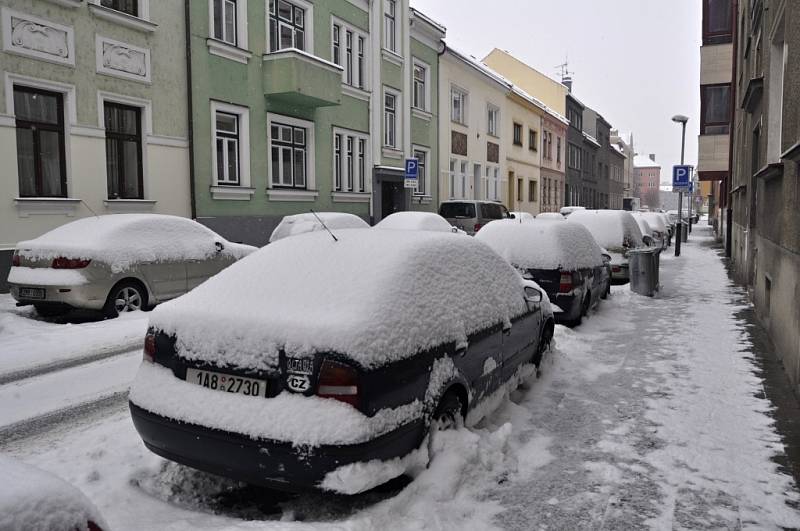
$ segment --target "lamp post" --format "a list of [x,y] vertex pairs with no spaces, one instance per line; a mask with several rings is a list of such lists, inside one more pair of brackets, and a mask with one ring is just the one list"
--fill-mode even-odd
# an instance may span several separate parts
[[[676,228],[676,236],[677,234],[675,249],[675,257],[680,256],[681,248],[682,226],[682,207],[683,191],[679,192],[678,217]],[[685,137],[686,125],[689,118],[683,115],[676,115],[672,117],[672,121],[676,123],[680,123],[682,127],[681,154],[681,165],[684,165],[685,143]]]

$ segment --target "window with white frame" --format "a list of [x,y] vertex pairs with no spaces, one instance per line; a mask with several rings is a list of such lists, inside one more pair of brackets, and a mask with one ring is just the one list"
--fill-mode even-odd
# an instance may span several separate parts
[[395,148],[397,147],[398,126],[397,122],[398,102],[398,95],[385,89],[384,92],[384,146]]
[[467,197],[467,174],[468,162],[465,160],[450,158],[449,187],[449,198],[464,199]]
[[269,51],[274,52],[285,49],[294,48],[301,50],[306,50],[306,38],[309,33],[308,23],[310,16],[305,6],[298,2],[290,2],[286,0],[269,0],[268,16],[269,20]]
[[414,147],[413,152],[413,158],[417,159],[418,165],[418,175],[416,187],[413,192],[414,195],[421,196],[425,196],[429,195],[428,189],[429,177],[429,150],[419,147]]
[[396,0],[384,0],[384,48],[390,51],[397,53],[398,48],[397,43],[397,4]]
[[467,114],[466,110],[467,102],[467,93],[461,89],[455,87],[451,87],[451,120],[462,125],[466,125],[467,121]]
[[343,68],[342,77],[345,84],[364,90],[367,88],[367,45],[367,34],[335,18],[332,24],[332,61]]
[[354,192],[361,193],[366,192],[367,176],[369,165],[367,161],[369,136],[361,133],[335,128],[334,133],[334,192]]
[[213,144],[212,148],[213,178],[214,186],[236,186],[249,187],[249,111],[246,107],[242,107],[211,101],[212,132]]
[[214,38],[235,46],[238,44],[237,36],[238,22],[238,17],[237,0],[213,0],[213,32]]
[[307,189],[311,180],[310,175],[311,169],[310,157],[313,153],[313,123],[306,122],[283,116],[277,116],[269,119],[270,181],[273,188]]
[[499,116],[500,112],[499,108],[495,106],[490,104],[487,108],[487,134],[494,137],[499,137]]
[[413,88],[412,105],[414,108],[426,111],[429,109],[429,68],[427,64],[414,58],[413,69]]

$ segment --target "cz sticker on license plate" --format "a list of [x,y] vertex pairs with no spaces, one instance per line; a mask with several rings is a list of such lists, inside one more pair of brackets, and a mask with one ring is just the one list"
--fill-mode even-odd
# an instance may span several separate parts
[[186,381],[195,384],[214,390],[230,393],[252,396],[266,397],[267,389],[267,381],[243,377],[191,368],[187,368]]
[[32,299],[45,299],[45,289],[41,288],[20,287],[19,290],[19,295],[21,298]]

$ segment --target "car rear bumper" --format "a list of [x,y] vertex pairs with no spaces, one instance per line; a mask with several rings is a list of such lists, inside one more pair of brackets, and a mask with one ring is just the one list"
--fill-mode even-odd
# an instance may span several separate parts
[[622,284],[626,283],[630,281],[629,268],[629,263],[624,263],[622,264],[612,264],[611,272],[611,276],[612,284]]
[[555,294],[551,297],[551,301],[564,311],[553,314],[554,318],[557,323],[561,323],[575,320],[581,315],[581,307],[582,297],[578,294],[572,293],[570,294]]
[[[11,296],[21,305],[30,305],[34,304],[44,306],[71,308],[79,308],[95,310],[99,310],[103,308],[109,289],[105,289],[94,284],[76,285],[61,285],[57,286],[9,283]],[[20,296],[20,288],[34,288],[44,290],[44,299]]]
[[182,422],[155,414],[129,402],[133,423],[148,449],[165,458],[197,469],[251,484],[291,491],[317,488],[328,473],[348,464],[377,460],[384,461],[404,456],[417,449],[424,439],[425,427],[423,420],[418,419],[369,441],[352,445],[294,446],[289,442],[253,438],[249,436]]

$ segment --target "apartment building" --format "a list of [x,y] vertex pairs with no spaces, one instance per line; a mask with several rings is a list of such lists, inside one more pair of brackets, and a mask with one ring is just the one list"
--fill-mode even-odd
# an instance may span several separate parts
[[661,165],[655,161],[655,154],[650,154],[649,156],[637,155],[634,160],[634,197],[640,198],[642,206],[647,206],[651,208],[659,208],[662,201],[660,195]]
[[0,283],[5,283],[12,251],[18,241],[32,238],[74,219],[91,215],[124,212],[149,212],[189,216],[191,212],[190,192],[187,90],[183,1],[105,0],[26,1],[0,0],[0,32],[2,36],[0,100],[0,159],[5,163],[0,179]]

